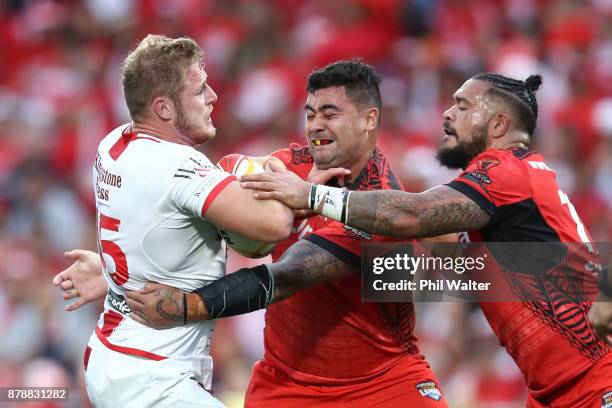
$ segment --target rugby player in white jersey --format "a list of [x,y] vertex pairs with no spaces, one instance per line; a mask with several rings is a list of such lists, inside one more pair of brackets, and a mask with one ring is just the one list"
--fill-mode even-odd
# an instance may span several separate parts
[[[189,292],[225,275],[226,247],[216,227],[266,242],[276,242],[288,237],[294,214],[278,201],[261,202],[253,199],[250,192],[241,188],[233,176],[218,169],[201,153],[193,148],[215,137],[211,114],[217,96],[208,84],[200,47],[190,38],[173,39],[150,34],[127,56],[123,66],[123,92],[132,123],[121,126],[109,133],[100,143],[93,171],[98,219],[98,244],[108,289],[103,312],[91,337],[85,355],[86,384],[90,400],[95,407],[217,407],[223,405],[210,394],[213,362],[208,354],[215,322],[200,322],[162,331],[155,330],[134,321],[123,296],[126,290],[139,290],[148,281],[161,282]],[[164,313],[173,316],[185,305],[172,304]],[[179,316],[187,323],[190,316]]]

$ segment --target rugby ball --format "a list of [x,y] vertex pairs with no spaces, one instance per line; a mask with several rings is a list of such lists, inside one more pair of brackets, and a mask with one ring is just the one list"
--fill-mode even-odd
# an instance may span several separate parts
[[[220,230],[221,234],[229,246],[237,252],[242,255],[249,258],[259,258],[264,257],[270,254],[274,248],[275,244],[262,242],[250,239],[236,233]],[[217,164],[218,168],[239,177],[243,175],[260,173],[265,171],[261,165],[250,157],[239,154],[232,154],[222,157]]]

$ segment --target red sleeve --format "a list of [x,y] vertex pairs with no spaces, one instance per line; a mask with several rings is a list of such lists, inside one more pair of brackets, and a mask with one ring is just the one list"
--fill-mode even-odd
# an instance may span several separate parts
[[525,170],[520,162],[511,151],[492,149],[482,153],[472,160],[466,170],[447,185],[469,197],[488,213],[492,215],[499,207],[523,201],[532,197],[531,186],[529,175]]
[[210,192],[207,196],[202,206],[201,214],[204,219],[208,209],[212,203],[223,189],[225,189],[232,181],[236,180],[236,176],[230,175],[224,179],[217,184],[215,186]]
[[286,148],[284,149],[276,150],[269,155],[277,158],[281,160],[285,165],[289,165],[291,162],[291,150],[290,148]]
[[354,266],[359,267],[361,263],[361,245],[376,242],[398,242],[407,241],[394,238],[377,235],[373,235],[351,227],[338,222],[329,222],[325,227],[318,229],[304,238],[313,243],[326,250],[338,258]]
[[311,157],[307,146],[301,146],[298,144],[292,143],[289,148],[277,150],[269,155],[273,156],[281,160],[289,170],[295,173],[306,181],[312,167],[312,157]]

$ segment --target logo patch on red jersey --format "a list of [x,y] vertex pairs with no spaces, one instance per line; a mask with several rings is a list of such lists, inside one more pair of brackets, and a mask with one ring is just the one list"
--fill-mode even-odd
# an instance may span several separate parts
[[441,392],[438,389],[436,383],[430,381],[420,383],[415,386],[416,388],[422,396],[430,398],[436,401],[441,400],[442,396]]
[[489,176],[485,173],[478,171],[473,171],[467,174],[467,178],[471,178],[472,179],[478,183],[483,184],[481,183],[490,184],[492,182]]
[[346,235],[359,239],[371,240],[371,234],[356,228],[346,225],[344,227]]
[[494,159],[490,159],[492,160],[481,160],[477,161],[477,164],[478,170],[483,171],[485,172],[494,167],[499,165],[501,161]]
[[607,391],[602,397],[602,403],[601,408],[612,408],[612,391]]

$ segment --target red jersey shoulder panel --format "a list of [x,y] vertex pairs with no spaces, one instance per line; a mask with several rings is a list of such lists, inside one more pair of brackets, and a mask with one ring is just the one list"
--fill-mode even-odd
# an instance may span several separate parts
[[531,153],[523,150],[512,150],[490,149],[475,157],[461,174],[447,185],[465,194],[476,202],[486,211],[490,214],[498,207],[515,203],[532,197],[530,178],[520,160]]

